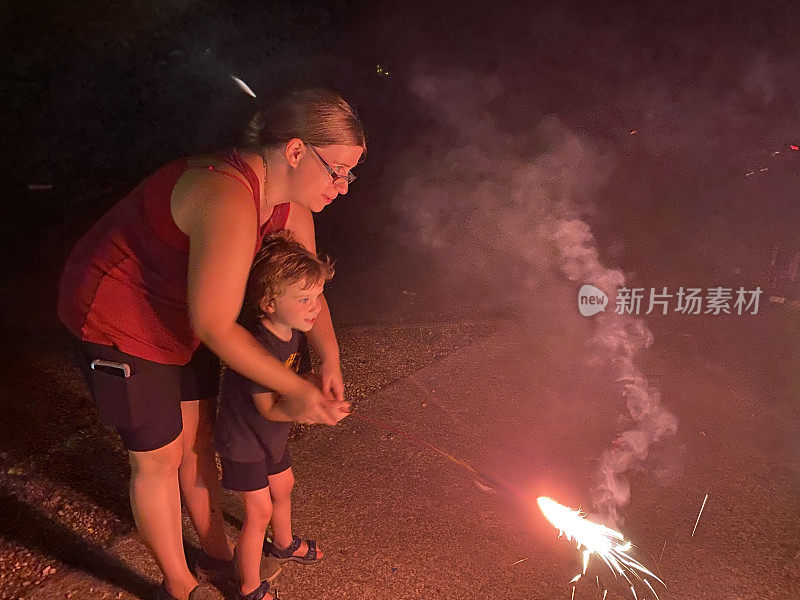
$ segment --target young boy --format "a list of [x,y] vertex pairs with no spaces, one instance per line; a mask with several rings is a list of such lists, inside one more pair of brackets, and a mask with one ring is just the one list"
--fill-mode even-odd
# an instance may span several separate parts
[[[289,423],[297,417],[288,413],[279,396],[226,367],[220,381],[220,399],[215,430],[215,448],[220,456],[223,471],[222,486],[240,493],[244,507],[244,522],[236,544],[235,561],[239,576],[239,600],[271,599],[268,581],[260,581],[259,570],[263,548],[281,562],[292,560],[305,564],[317,563],[323,556],[313,540],[304,541],[292,534],[290,495],[294,481],[288,447]],[[314,256],[287,234],[279,234],[266,240],[254,261],[247,286],[240,321],[271,354],[301,375],[312,376],[304,332],[311,329],[320,310],[323,286],[333,275],[332,263]],[[334,411],[339,420],[346,415],[347,403],[341,403]],[[264,544],[266,529],[271,520],[273,533],[272,543]]]

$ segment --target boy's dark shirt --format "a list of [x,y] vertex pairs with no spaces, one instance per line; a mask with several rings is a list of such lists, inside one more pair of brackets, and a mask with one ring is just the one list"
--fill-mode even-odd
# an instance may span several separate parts
[[[254,382],[225,366],[221,375],[219,403],[214,436],[214,446],[219,454],[230,460],[238,462],[256,462],[264,459],[263,452],[267,452],[275,463],[281,459],[287,444],[290,427],[288,422],[269,421],[258,412],[252,395],[273,391]],[[311,367],[305,334],[292,329],[292,339],[287,342],[282,341],[264,327],[260,320],[248,329],[265,349],[283,363],[299,374],[310,373]]]

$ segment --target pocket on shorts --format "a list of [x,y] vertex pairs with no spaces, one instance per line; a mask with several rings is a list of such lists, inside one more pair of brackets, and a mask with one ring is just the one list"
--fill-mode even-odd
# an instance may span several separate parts
[[141,426],[146,416],[146,407],[143,407],[138,391],[141,377],[136,374],[126,377],[108,373],[101,370],[93,369],[90,374],[94,400],[101,420],[105,424],[115,428],[131,429]]

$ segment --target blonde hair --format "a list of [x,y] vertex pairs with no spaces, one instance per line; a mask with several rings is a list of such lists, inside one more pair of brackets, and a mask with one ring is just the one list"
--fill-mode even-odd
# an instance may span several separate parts
[[316,256],[294,239],[288,231],[283,231],[276,234],[266,237],[254,259],[247,283],[242,310],[242,318],[246,323],[263,316],[263,306],[274,300],[288,286],[303,280],[306,288],[329,281],[334,276],[334,267],[332,262],[327,256]]
[[252,117],[245,131],[245,145],[250,149],[261,150],[287,142],[291,139],[298,138],[314,146],[341,145],[360,146],[366,150],[366,141],[363,126],[353,108],[336,92],[320,88],[312,88],[292,92],[271,103]]

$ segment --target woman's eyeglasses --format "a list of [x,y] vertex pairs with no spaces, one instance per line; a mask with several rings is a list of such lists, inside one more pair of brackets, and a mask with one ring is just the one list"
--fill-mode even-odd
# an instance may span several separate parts
[[327,163],[312,145],[304,142],[307,146],[317,158],[330,176],[334,185],[337,185],[345,182],[349,185],[357,178],[350,170],[344,175],[339,173]]

